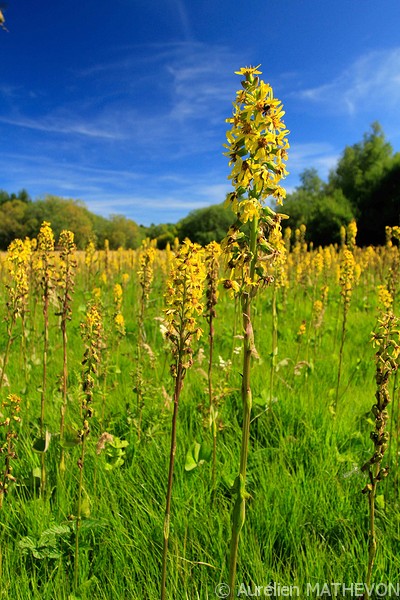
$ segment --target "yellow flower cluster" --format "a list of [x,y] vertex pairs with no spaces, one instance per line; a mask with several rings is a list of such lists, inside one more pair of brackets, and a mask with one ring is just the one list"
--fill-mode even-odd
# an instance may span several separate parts
[[143,301],[145,305],[148,300],[153,279],[153,266],[156,256],[156,249],[150,245],[150,240],[144,240],[139,254],[139,263],[138,276],[142,291]]
[[59,245],[61,248],[61,254],[62,258],[69,256],[74,254],[76,250],[76,246],[74,240],[74,233],[68,230],[62,230],[60,234],[59,241]]
[[353,220],[348,224],[347,229],[347,244],[350,250],[354,250],[356,246],[357,226],[356,222],[357,221]]
[[53,232],[51,228],[51,223],[44,221],[40,229],[37,240],[37,248],[40,253],[46,253],[53,252],[55,243],[54,236]]
[[113,288],[114,296],[114,304],[115,308],[114,315],[114,323],[117,333],[121,336],[125,336],[126,332],[125,325],[125,321],[122,313],[123,289],[120,283],[116,283]]
[[29,283],[28,272],[31,256],[30,244],[23,242],[19,239],[15,239],[8,247],[7,256],[7,267],[14,285],[7,285],[11,305],[15,315],[20,314],[27,297],[29,290]]
[[301,324],[297,333],[297,337],[300,338],[305,335],[306,331],[306,322],[304,319]]
[[90,269],[94,261],[94,257],[96,250],[95,244],[94,244],[93,240],[90,240],[87,245],[85,249],[85,262],[86,266]]
[[114,303],[116,311],[117,312],[118,312],[122,309],[123,291],[122,286],[118,283],[117,282],[114,286],[113,290],[114,298]]
[[5,427],[5,432],[1,437],[5,440],[0,442],[0,453],[4,459],[2,469],[0,473],[0,510],[2,507],[4,498],[7,494],[10,486],[16,479],[13,474],[13,467],[11,463],[17,456],[13,441],[19,436],[13,426],[16,423],[21,422],[20,411],[20,397],[15,394],[10,394],[0,405],[0,415],[6,418],[0,422],[0,427]]
[[379,285],[378,288],[378,306],[382,309],[386,310],[386,311],[391,309],[393,305],[393,297],[385,285]]
[[9,426],[12,421],[19,423],[21,420],[20,414],[21,406],[20,408],[21,399],[18,395],[14,394],[8,395],[6,400],[3,401],[1,405],[2,411],[8,415],[4,421],[0,422],[0,426]]
[[214,241],[211,241],[205,248],[205,259],[207,283],[206,296],[207,300],[206,305],[207,318],[210,319],[210,317],[214,318],[216,316],[215,305],[217,304],[218,296],[219,261],[222,251],[221,245]]
[[119,312],[115,314],[114,318],[114,322],[117,333],[121,336],[125,336],[126,334],[125,321],[123,316],[121,312]]
[[64,290],[66,295],[64,300],[71,301],[70,292],[73,289],[74,285],[73,277],[77,264],[75,257],[76,247],[74,240],[74,233],[68,230],[63,230],[60,235],[58,244],[60,248],[60,259],[58,285]]
[[311,266],[312,272],[316,279],[322,273],[324,265],[324,257],[322,253],[321,252],[317,252],[312,258],[311,262]]
[[85,320],[81,323],[80,327],[81,331],[81,335],[84,341],[88,344],[92,344],[93,341],[97,347],[102,335],[103,327],[101,314],[96,304],[92,303],[88,307],[85,317]]
[[82,375],[82,387],[84,396],[81,402],[83,422],[82,427],[78,432],[78,438],[82,443],[84,438],[88,436],[90,431],[88,419],[93,416],[93,412],[92,403],[93,399],[94,377],[97,373],[97,366],[100,361],[103,333],[103,324],[101,314],[96,304],[93,303],[88,306],[84,321],[80,325],[81,335],[86,347],[82,364],[84,369]]
[[354,281],[355,261],[353,253],[346,247],[343,252],[342,260],[340,266],[339,277],[339,281],[341,288],[341,294],[344,299],[345,303],[351,302],[350,301]]
[[395,239],[400,240],[400,226],[395,226],[391,227],[386,225],[385,229],[386,237],[386,245],[389,249],[393,246],[392,239]]
[[165,295],[166,308],[164,311],[167,330],[166,335],[173,345],[175,357],[183,361],[184,369],[191,365],[191,350],[190,345],[193,334],[199,339],[203,330],[197,325],[197,317],[203,313],[203,291],[206,272],[204,260],[204,249],[186,239],[180,247],[172,262],[170,275]]
[[44,297],[48,297],[53,286],[54,274],[54,248],[55,244],[54,235],[49,222],[44,221],[40,229],[37,239],[37,248],[38,254],[35,266],[35,270],[38,280],[39,285],[43,288]]
[[285,242],[282,235],[282,231],[280,226],[277,226],[272,229],[269,235],[269,241],[275,250],[276,251],[275,258],[273,265],[274,268],[273,273],[275,285],[277,288],[286,287],[288,283],[286,264],[287,264],[287,251]]
[[[286,176],[285,163],[289,146],[287,138],[288,131],[282,119],[285,114],[280,101],[274,97],[272,87],[258,78],[258,68],[249,67],[236,72],[246,77],[236,95],[236,100],[233,104],[233,117],[226,120],[232,127],[227,133],[226,155],[232,168],[230,178],[236,190],[230,196],[234,209],[243,223],[259,215],[260,208],[258,203],[272,195],[280,205],[287,192],[279,185],[281,179]],[[241,201],[239,197],[248,191],[248,199]]]

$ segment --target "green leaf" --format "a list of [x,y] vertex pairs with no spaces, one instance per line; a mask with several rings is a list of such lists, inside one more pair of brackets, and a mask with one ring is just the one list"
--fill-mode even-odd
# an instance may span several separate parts
[[34,467],[32,470],[32,475],[33,479],[41,479],[41,468],[39,467]]
[[199,463],[205,462],[209,462],[211,458],[212,454],[212,450],[210,446],[205,442],[202,442],[200,449],[199,456]]
[[114,437],[113,441],[107,443],[111,446],[116,449],[125,448],[129,445],[129,442],[126,440],[121,440],[120,438],[116,437]]
[[18,547],[22,549],[31,550],[35,549],[36,545],[35,541],[31,538],[27,536],[21,539],[18,543]]
[[71,529],[69,525],[67,524],[63,524],[65,525],[59,524],[61,525],[54,525],[51,527],[45,530],[42,534],[39,543],[39,545],[41,545],[40,541],[45,538],[48,537],[53,536],[53,537],[57,536],[61,536],[68,535],[71,533]]
[[51,433],[50,432],[46,430],[45,435],[46,436],[42,437],[36,438],[33,444],[33,450],[40,453],[44,453],[48,450],[50,442],[51,437]]
[[385,508],[385,499],[383,494],[379,494],[381,495],[377,495],[375,499],[376,503],[376,505],[379,509],[384,510]]
[[200,449],[200,444],[196,441],[193,446],[189,449],[186,455],[185,470],[186,471],[191,471],[197,467],[198,465],[198,460]]
[[205,462],[208,462],[211,458],[212,451],[208,444],[203,441],[201,445],[197,442],[194,442],[193,446],[189,450],[186,455],[185,470],[187,471],[191,471],[199,466]]
[[123,465],[124,463],[124,459],[121,457],[117,457],[111,462],[107,462],[105,465],[105,470],[110,471]]

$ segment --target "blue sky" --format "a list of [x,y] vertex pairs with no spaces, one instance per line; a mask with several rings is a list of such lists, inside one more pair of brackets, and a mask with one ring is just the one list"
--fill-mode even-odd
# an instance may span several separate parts
[[101,215],[123,214],[142,224],[175,222],[191,210],[222,201],[229,190],[227,159],[222,155],[226,126],[240,78],[233,73],[242,66],[261,64],[264,78],[284,104],[291,145],[286,183],[289,192],[299,183],[299,172],[314,166],[325,179],[345,146],[359,141],[375,119],[380,122],[395,151],[400,151],[400,0],[250,0],[241,3],[234,0],[38,0],[9,0],[4,12],[9,33],[0,30],[0,188],[13,192],[25,187],[34,199],[49,194],[83,200],[91,210]]

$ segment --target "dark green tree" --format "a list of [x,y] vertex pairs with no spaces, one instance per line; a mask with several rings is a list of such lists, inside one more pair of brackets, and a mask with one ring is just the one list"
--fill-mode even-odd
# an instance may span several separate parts
[[219,204],[192,211],[188,216],[179,221],[177,225],[179,238],[182,240],[188,238],[193,242],[205,245],[212,241],[220,242],[225,236],[228,229],[232,223],[232,211],[223,204]]
[[385,242],[385,225],[397,225],[399,221],[399,195],[395,183],[397,177],[400,155],[394,155],[392,147],[386,139],[380,124],[376,122],[371,125],[371,131],[365,134],[362,141],[351,146],[347,146],[338,162],[337,166],[330,174],[328,186],[329,191],[340,190],[349,201],[358,225],[358,241],[361,245],[370,244],[379,244]]
[[[350,222],[354,215],[350,204],[341,191],[333,188],[329,191],[326,185],[318,175],[316,169],[311,168],[305,170],[300,176],[301,183],[292,194],[288,195],[283,210],[290,218],[284,221],[284,227],[298,228],[301,224],[305,224],[307,228],[306,236],[308,241],[313,241],[314,245],[326,245],[340,241],[340,227]],[[278,211],[280,207],[275,207]]]

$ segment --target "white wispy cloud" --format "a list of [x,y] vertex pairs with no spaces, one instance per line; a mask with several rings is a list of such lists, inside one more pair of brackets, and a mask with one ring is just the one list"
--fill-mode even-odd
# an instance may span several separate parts
[[329,111],[333,111],[337,114],[354,114],[361,110],[376,111],[377,115],[385,109],[398,109],[400,98],[400,47],[387,50],[379,50],[370,52],[360,57],[334,79],[319,86],[306,89],[296,93],[301,98],[322,105]]
[[0,122],[9,125],[51,133],[86,136],[92,138],[113,139],[111,140],[123,139],[123,135],[115,129],[104,127],[99,123],[73,118],[62,118],[50,115],[47,115],[43,117],[31,118],[23,116],[0,116]]
[[288,167],[291,174],[297,175],[307,168],[311,166],[317,169],[321,177],[325,178],[329,172],[336,164],[339,157],[339,152],[337,152],[332,144],[328,143],[311,142],[309,143],[297,144],[295,143],[291,146]]
[[[228,181],[224,182],[219,173],[213,172],[195,176],[174,171],[163,173],[158,177],[152,177],[151,168],[133,171],[122,168],[106,168],[57,160],[48,155],[15,154],[11,152],[3,154],[2,163],[6,176],[2,182],[6,189],[27,189],[33,197],[41,197],[48,193],[62,197],[71,197],[85,201],[90,210],[107,217],[111,214],[123,214],[143,224],[148,224],[152,221],[159,222],[163,220],[173,221],[182,217],[194,209],[223,201],[230,186]],[[19,182],[17,188],[10,183],[15,180]]]

